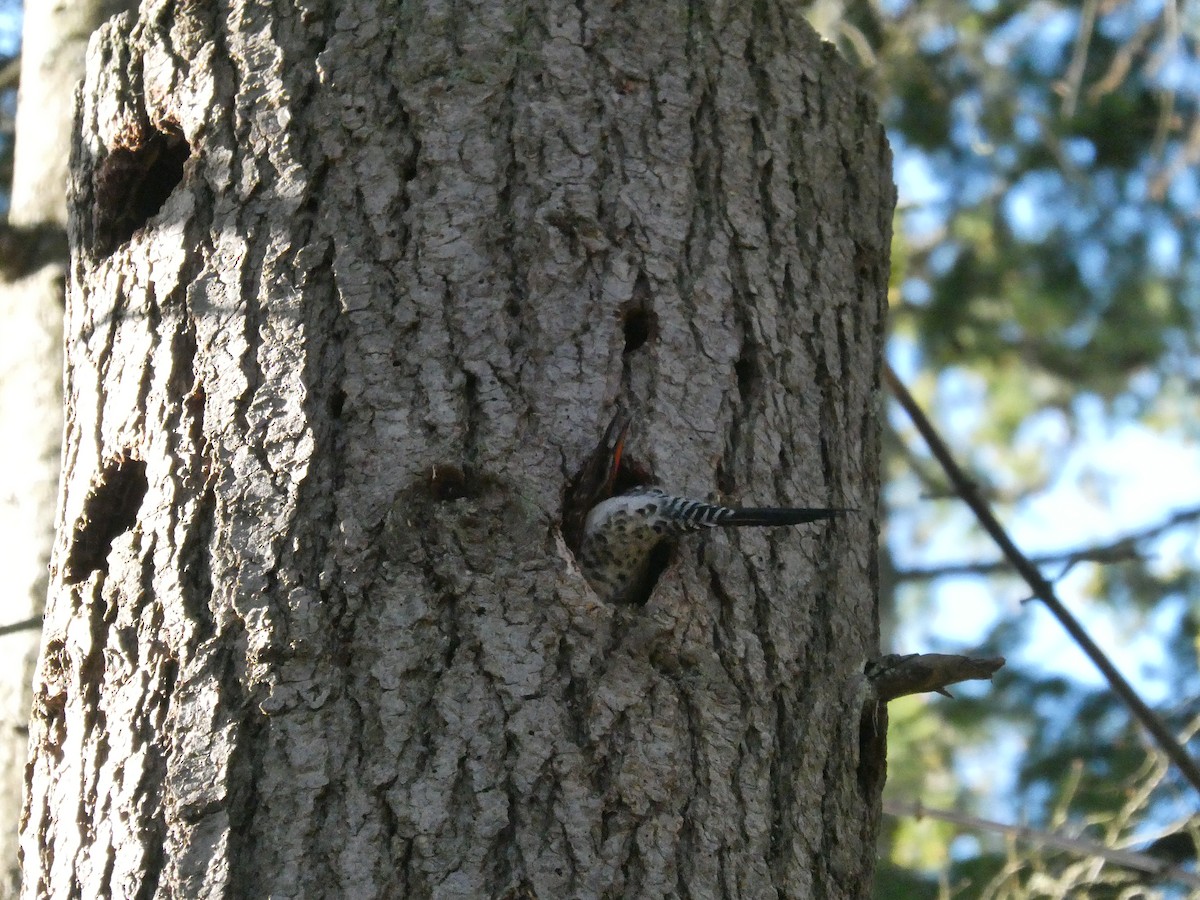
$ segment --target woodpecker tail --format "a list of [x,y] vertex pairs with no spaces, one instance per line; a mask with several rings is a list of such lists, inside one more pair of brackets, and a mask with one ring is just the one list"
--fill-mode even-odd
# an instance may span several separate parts
[[658,513],[664,530],[677,532],[724,526],[787,526],[829,519],[854,510],[839,508],[729,508],[702,501],[670,495],[658,488],[641,488],[630,492],[627,497],[657,501],[656,505],[647,509],[650,514]]
[[715,524],[723,526],[786,526],[830,519],[855,510],[846,508],[746,508],[734,509],[722,508],[722,514],[715,517]]

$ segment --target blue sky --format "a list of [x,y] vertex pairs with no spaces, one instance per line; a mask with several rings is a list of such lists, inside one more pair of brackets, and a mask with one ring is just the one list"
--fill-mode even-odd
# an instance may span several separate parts
[[[1054,415],[1020,434],[1013,450],[1066,447],[1049,487],[1015,510],[998,513],[1016,542],[1028,556],[1102,543],[1160,523],[1175,510],[1200,505],[1200,447],[1179,435],[1157,433],[1133,421],[1113,423],[1102,414],[1100,404],[1083,403],[1076,409],[1075,436],[1067,435]],[[896,649],[905,652],[952,646],[968,652],[1004,617],[1033,616],[1032,640],[1014,660],[1048,673],[1065,675],[1085,685],[1102,686],[1101,676],[1039,603],[1023,603],[1029,591],[1020,580],[954,576],[931,582],[932,614],[906,618],[898,634]],[[1185,607],[1184,599],[1169,599],[1152,614],[1137,622],[1120,621],[1090,591],[1094,564],[1082,563],[1055,584],[1059,595],[1150,703],[1167,698],[1173,685],[1145,664],[1161,657],[1165,639]],[[974,526],[974,518],[964,504],[952,509],[930,532],[914,533],[921,500],[914,485],[894,487],[890,539],[898,564],[905,567],[994,559],[1000,555],[990,540]],[[986,384],[968,373],[949,371],[940,376],[928,413],[964,462],[971,455],[972,435],[986,411]],[[1154,567],[1200,567],[1200,538],[1195,527],[1183,526],[1146,545]],[[917,350],[903,339],[894,337],[888,354],[900,377],[910,383],[917,378]],[[897,407],[892,408],[892,422],[913,448],[925,456],[926,448]]]

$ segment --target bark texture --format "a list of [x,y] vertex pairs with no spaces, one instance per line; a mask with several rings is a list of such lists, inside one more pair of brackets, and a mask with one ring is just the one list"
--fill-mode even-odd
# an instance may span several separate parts
[[[892,196],[886,140],[849,70],[787,4],[321,2],[243,3],[145,3],[92,46],[74,174],[75,263],[68,307],[68,475],[35,708],[32,784],[22,839],[28,895],[147,896],[541,897],[858,897],[870,885],[883,749],[859,734],[866,658],[876,655],[875,577],[879,363]],[[622,400],[639,418],[629,454],[673,489],[746,503],[853,506],[860,511],[834,526],[726,535],[683,544],[645,607],[613,607],[590,591],[561,535],[563,490]]]
[[32,683],[40,634],[36,621],[45,606],[48,564],[53,540],[62,430],[62,316],[66,268],[66,179],[76,84],[82,78],[87,37],[105,18],[130,4],[99,0],[75,0],[69,3],[29,3],[24,10],[21,77],[12,192],[7,225],[0,242],[0,435],[0,572],[0,626],[32,620],[31,627],[0,635],[0,834],[0,899],[18,895],[18,822],[22,801]]

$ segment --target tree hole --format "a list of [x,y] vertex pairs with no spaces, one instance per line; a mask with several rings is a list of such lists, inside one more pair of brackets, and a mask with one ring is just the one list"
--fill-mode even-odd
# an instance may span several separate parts
[[145,462],[131,457],[127,450],[112,458],[105,467],[86,498],[81,516],[75,526],[65,569],[65,581],[69,584],[81,582],[96,570],[108,573],[108,555],[114,540],[135,525],[140,507],[148,487]]
[[429,479],[430,494],[436,502],[444,503],[469,497],[475,493],[468,473],[456,465],[441,464],[433,467]]
[[93,176],[95,207],[93,211],[93,240],[95,251],[99,256],[107,256],[132,238],[133,234],[159,212],[172,192],[183,178],[184,166],[191,152],[190,146],[182,134],[155,130],[149,138],[134,148],[120,147],[112,148],[98,166]]
[[339,388],[335,388],[330,394],[328,400],[328,406],[330,417],[335,420],[341,419],[345,407],[346,397],[345,391]]
[[723,462],[719,462],[716,471],[716,484],[719,492],[724,496],[728,496],[736,494],[736,482],[734,477],[726,468]]
[[625,344],[624,351],[626,355],[637,351],[649,341],[657,337],[657,319],[652,310],[652,294],[648,277],[644,271],[639,271],[634,283],[630,298],[622,311]]
[[631,308],[624,313],[624,353],[628,355],[640,349],[653,337],[656,331],[656,323],[651,312],[643,308]]
[[739,395],[744,406],[754,399],[759,392],[762,379],[758,364],[750,355],[742,355],[735,363],[734,367]]

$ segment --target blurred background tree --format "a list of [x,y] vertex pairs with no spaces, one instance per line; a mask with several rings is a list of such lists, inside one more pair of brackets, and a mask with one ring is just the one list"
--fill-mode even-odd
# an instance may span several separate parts
[[[1200,59],[1200,4],[1152,0],[1017,3],[986,0],[815,0],[807,5],[812,23],[861,69],[864,88],[878,97],[892,139],[900,198],[894,242],[889,359],[972,471],[1025,552],[1041,559],[1063,597],[1145,697],[1198,754],[1200,675],[1197,664],[1200,479],[1197,320],[1200,315]],[[1190,889],[1073,848],[1046,845],[986,825],[1009,823],[1109,847],[1137,850],[1195,873],[1199,836],[1196,795],[1161,760],[1084,660],[1003,565],[901,414],[894,412],[889,442],[884,610],[886,650],[1004,654],[1011,663],[991,685],[956,689],[957,700],[907,698],[892,705],[887,819],[877,887],[878,897],[1186,896]],[[15,85],[0,82],[0,177],[11,177]],[[17,51],[19,4],[0,0],[0,66]],[[978,818],[976,827],[913,814],[916,806]]]
[[0,207],[5,215],[0,225],[0,435],[0,623],[0,833],[0,900],[18,895],[17,826],[22,800],[32,682],[40,641],[40,628],[48,581],[47,568],[53,536],[62,429],[63,303],[68,260],[65,197],[75,86],[81,76],[88,39],[94,27],[135,0],[50,0],[24,9],[15,0],[0,0]]

